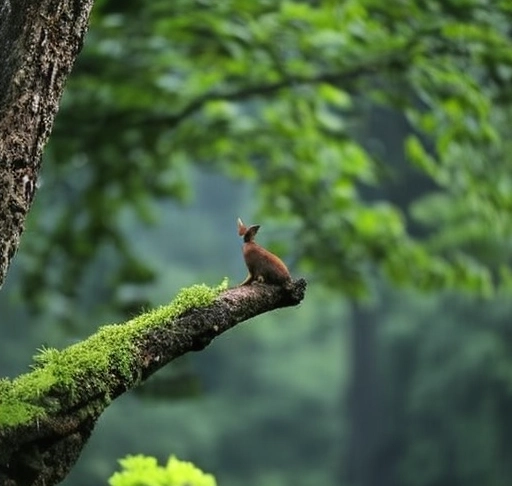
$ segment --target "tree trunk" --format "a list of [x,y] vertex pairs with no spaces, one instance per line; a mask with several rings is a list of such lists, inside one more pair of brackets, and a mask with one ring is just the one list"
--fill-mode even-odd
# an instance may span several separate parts
[[65,81],[82,46],[93,0],[0,0],[0,100],[0,287],[4,282],[8,267],[19,245],[20,238],[35,191],[44,146],[48,139],[59,104]]
[[383,415],[377,363],[378,351],[376,332],[377,319],[375,310],[354,303],[351,322],[352,330],[352,382],[349,392],[349,402],[350,432],[345,476],[350,484],[354,486],[375,486],[383,484],[377,467],[378,463],[379,446],[382,431],[381,422]]

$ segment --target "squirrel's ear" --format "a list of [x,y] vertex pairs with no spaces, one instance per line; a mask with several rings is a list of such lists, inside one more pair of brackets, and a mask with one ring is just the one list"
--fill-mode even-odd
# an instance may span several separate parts
[[254,236],[258,231],[260,227],[260,225],[252,225],[247,229],[247,233],[249,233]]
[[240,218],[238,218],[237,223],[238,230],[238,234],[241,236],[245,235],[245,234],[247,230],[246,226],[245,226]]

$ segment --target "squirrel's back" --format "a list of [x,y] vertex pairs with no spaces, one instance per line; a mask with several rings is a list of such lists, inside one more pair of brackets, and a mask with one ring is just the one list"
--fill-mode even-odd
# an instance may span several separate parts
[[260,225],[253,225],[247,228],[239,218],[238,221],[238,234],[244,238],[243,253],[246,264],[249,271],[249,275],[241,285],[246,285],[255,281],[278,285],[284,285],[291,281],[291,276],[284,262],[278,257],[253,241]]
[[259,245],[253,242],[249,242],[244,244],[243,252],[247,267],[254,280],[276,285],[283,285],[291,280],[290,274],[284,262],[278,257]]

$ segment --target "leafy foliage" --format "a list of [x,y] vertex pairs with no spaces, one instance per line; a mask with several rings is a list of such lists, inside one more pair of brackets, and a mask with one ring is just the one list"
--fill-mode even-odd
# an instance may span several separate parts
[[[487,295],[509,279],[497,254],[508,259],[510,183],[508,153],[501,126],[508,113],[512,59],[508,30],[512,14],[505,1],[479,0],[435,2],[393,0],[384,6],[376,0],[303,2],[295,1],[216,2],[191,0],[154,2],[98,0],[87,43],[69,83],[47,155],[41,205],[51,217],[34,219],[32,228],[40,237],[26,241],[25,294],[34,302],[41,302],[55,289],[72,298],[87,266],[95,259],[99,248],[106,254],[112,283],[145,284],[155,273],[133,249],[122,223],[132,213],[146,223],[155,222],[154,197],[187,199],[189,165],[198,164],[257,182],[261,213],[287,224],[294,235],[287,252],[316,272],[323,281],[355,297],[367,290],[367,277],[379,269],[396,282],[426,289],[461,288]],[[408,156],[418,171],[435,183],[435,193],[415,194],[404,206],[385,201],[386,174],[398,181],[401,169],[396,161],[385,170],[370,140],[363,139],[362,115],[378,105],[407,114],[411,132],[404,144]],[[56,207],[56,193],[65,196],[68,205]],[[410,231],[419,224],[421,235]]]
[[109,486],[216,486],[216,482],[213,476],[206,474],[189,462],[179,460],[173,456],[170,457],[165,467],[158,466],[157,460],[153,457],[139,455],[137,456],[129,456],[119,461],[122,467],[122,471],[115,473],[109,480]]

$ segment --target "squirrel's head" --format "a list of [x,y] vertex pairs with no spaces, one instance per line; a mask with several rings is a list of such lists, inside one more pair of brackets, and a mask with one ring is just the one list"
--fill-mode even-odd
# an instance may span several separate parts
[[245,226],[240,218],[238,218],[237,222],[238,230],[238,234],[244,238],[244,242],[250,242],[254,240],[254,238],[260,227],[260,225],[252,225],[248,228]]

